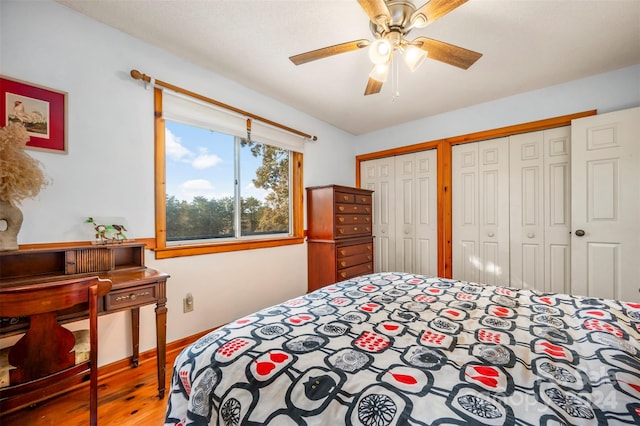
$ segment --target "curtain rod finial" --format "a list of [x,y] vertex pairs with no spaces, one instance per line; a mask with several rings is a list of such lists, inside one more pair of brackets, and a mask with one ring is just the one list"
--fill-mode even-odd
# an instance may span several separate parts
[[130,74],[133,79],[140,80],[138,79],[148,82],[152,81],[151,80],[151,78],[145,74],[144,74],[137,70],[134,69],[130,71]]

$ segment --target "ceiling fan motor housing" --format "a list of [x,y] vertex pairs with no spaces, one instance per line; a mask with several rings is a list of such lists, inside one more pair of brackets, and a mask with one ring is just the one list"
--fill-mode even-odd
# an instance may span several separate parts
[[391,17],[387,23],[384,16],[381,16],[382,19],[375,23],[371,21],[370,26],[371,31],[376,38],[388,38],[392,42],[399,42],[404,36],[410,32],[411,28],[411,16],[416,10],[415,6],[409,1],[397,1],[393,0],[386,3]]

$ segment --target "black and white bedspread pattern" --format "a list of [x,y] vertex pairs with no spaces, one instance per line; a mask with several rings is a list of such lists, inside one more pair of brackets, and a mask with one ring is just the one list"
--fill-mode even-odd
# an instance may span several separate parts
[[640,424],[640,304],[497,287],[400,273],[386,273],[365,276],[338,283],[240,319],[205,336],[184,350],[175,361],[165,423],[175,425],[356,425],[373,426],[396,425],[574,425]]

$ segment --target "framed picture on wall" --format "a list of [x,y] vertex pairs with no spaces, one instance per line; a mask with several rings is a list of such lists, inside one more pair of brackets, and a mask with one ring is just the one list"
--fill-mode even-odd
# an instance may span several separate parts
[[31,138],[27,144],[27,148],[65,154],[67,150],[67,132],[66,125],[67,93],[3,76],[0,76],[0,128],[12,123],[23,124]]

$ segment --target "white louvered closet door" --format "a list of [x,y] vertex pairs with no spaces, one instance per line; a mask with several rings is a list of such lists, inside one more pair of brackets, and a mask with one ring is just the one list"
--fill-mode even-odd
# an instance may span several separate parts
[[400,271],[426,275],[437,275],[437,150],[429,150],[411,154],[406,154],[395,157],[396,182],[395,187],[396,223],[396,266]]
[[453,278],[458,279],[500,285],[508,285],[510,272],[509,257],[509,151],[507,137],[492,140],[460,145],[452,147],[452,222]]
[[509,137],[510,163],[510,285],[515,287],[565,293],[569,293],[570,273],[570,151],[570,127],[547,130],[517,135]]
[[374,238],[374,272],[388,272],[396,270],[395,253],[395,207],[394,202],[395,180],[395,164],[394,157],[365,161],[361,162],[361,188],[373,190],[373,222],[372,231]]

